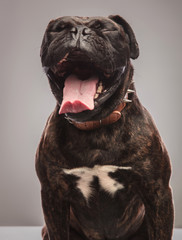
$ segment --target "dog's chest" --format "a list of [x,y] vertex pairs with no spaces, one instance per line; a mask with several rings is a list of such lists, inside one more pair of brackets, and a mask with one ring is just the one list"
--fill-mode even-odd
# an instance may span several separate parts
[[[131,170],[131,167],[124,167],[112,165],[96,165],[92,168],[84,167],[69,169],[63,169],[64,174],[68,176],[73,176],[72,182],[73,180],[74,182],[74,188],[80,192],[82,194],[86,201],[88,201],[90,197],[97,193],[98,189],[101,191],[108,192],[106,193],[110,194],[112,198],[118,191],[123,189],[125,188],[124,183],[120,181],[113,177],[113,174],[117,172],[122,175],[122,170],[126,171]],[[97,184],[94,183],[97,182]]]

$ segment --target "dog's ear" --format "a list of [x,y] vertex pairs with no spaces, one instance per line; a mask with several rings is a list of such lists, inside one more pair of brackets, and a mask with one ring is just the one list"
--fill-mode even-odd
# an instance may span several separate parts
[[127,35],[128,35],[130,48],[130,56],[132,59],[136,59],[139,55],[139,49],[138,44],[136,40],[135,35],[132,29],[128,23],[121,17],[118,15],[110,15],[108,18],[112,20],[118,24],[119,25],[121,25]]

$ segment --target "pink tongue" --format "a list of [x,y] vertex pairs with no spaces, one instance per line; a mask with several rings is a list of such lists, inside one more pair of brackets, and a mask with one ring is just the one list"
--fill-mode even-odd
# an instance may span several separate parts
[[94,108],[94,96],[96,92],[96,85],[98,82],[98,78],[97,76],[93,76],[86,80],[80,80],[76,75],[72,74],[65,81],[65,86],[63,90],[63,99],[59,112],[59,114],[68,113],[77,113],[81,112],[85,110],[93,110]]

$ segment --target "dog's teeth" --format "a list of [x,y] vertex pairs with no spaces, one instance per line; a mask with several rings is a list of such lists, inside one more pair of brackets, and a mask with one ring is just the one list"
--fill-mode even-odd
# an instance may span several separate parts
[[97,93],[101,93],[103,89],[103,86],[101,85],[99,85],[97,89]]
[[94,99],[97,99],[99,95],[97,92],[94,97]]
[[124,98],[126,99],[123,99],[123,102],[127,103],[131,103],[133,101],[128,99]]
[[69,54],[69,52],[65,54],[64,58],[67,58]]
[[67,56],[68,58],[69,53],[65,53],[67,54],[60,60],[58,64],[60,65],[64,62],[67,61]]
[[130,93],[134,93],[135,91],[131,89],[128,89],[127,92]]

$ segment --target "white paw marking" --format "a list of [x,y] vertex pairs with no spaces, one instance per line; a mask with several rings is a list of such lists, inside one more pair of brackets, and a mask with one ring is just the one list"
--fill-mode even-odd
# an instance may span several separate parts
[[86,199],[87,201],[91,195],[94,191],[93,187],[91,187],[91,184],[94,178],[94,176],[98,177],[100,186],[101,188],[113,196],[119,190],[124,188],[124,185],[118,182],[114,179],[109,176],[109,173],[113,173],[119,169],[127,170],[131,170],[133,168],[129,167],[122,167],[111,165],[95,165],[93,168],[83,167],[71,169],[63,169],[64,173],[71,175],[73,175],[79,177],[77,181],[77,187],[81,192]]

